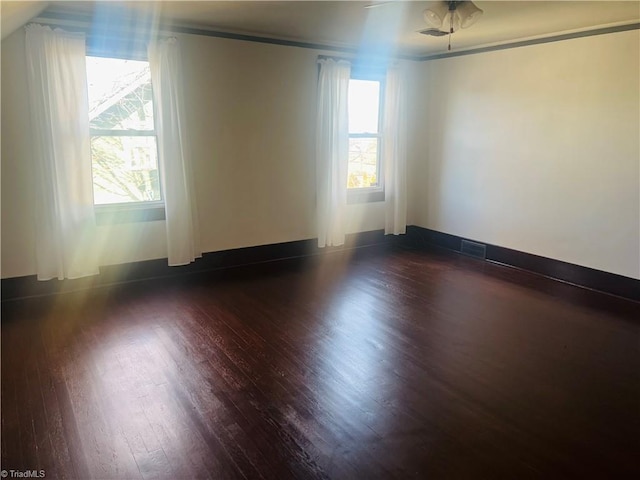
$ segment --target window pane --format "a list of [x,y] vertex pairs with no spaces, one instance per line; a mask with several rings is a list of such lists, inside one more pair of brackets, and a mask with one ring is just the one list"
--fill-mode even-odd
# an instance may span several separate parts
[[161,200],[157,156],[156,138],[152,136],[94,136],[91,141],[92,164],[94,187],[94,204],[124,203]]
[[378,138],[350,138],[349,143],[348,176],[348,188],[362,188],[378,186]]
[[86,57],[88,87],[90,128],[94,129],[137,130],[154,130],[152,97],[150,71],[148,62],[119,59],[95,57]]
[[349,123],[349,133],[378,133],[378,128],[380,81],[358,80],[351,79],[349,82],[348,101]]

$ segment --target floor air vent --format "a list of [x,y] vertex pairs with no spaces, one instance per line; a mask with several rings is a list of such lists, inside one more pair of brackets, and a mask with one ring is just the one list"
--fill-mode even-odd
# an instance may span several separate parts
[[474,242],[466,240],[461,240],[461,253],[474,257],[482,259],[486,259],[486,245],[484,244]]

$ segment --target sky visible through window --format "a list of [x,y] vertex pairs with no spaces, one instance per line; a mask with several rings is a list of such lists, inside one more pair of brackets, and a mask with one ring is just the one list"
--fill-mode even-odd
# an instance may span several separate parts
[[90,111],[94,109],[102,100],[113,92],[118,90],[130,78],[134,78],[142,73],[145,69],[148,70],[148,62],[131,60],[87,56],[86,59],[89,105]]
[[376,81],[351,79],[349,83],[348,101],[349,117],[349,133],[378,133],[379,93],[380,83]]

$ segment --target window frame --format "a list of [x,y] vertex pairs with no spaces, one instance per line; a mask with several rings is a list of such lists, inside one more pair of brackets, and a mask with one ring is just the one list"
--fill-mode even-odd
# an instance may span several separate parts
[[[162,189],[162,177],[163,173],[158,161],[158,179],[161,190],[161,200],[100,204],[94,204],[94,211],[97,225],[103,225],[125,223],[134,223],[166,220],[164,193]],[[99,46],[88,44],[85,53],[85,57],[97,57],[123,60],[148,61],[146,53],[141,49],[135,49],[126,52],[120,49],[106,49]],[[152,104],[154,112],[154,125],[153,134],[148,130],[115,130],[93,129],[89,127],[90,140],[95,136],[153,136],[156,140],[156,150],[159,145],[155,119],[156,109],[155,103],[152,98]],[[92,190],[94,185],[92,179]],[[93,166],[93,158],[91,160]]]
[[382,158],[383,136],[382,132],[384,116],[384,101],[386,72],[381,69],[356,68],[352,68],[350,80],[354,80],[375,81],[379,83],[378,130],[377,134],[363,133],[348,133],[349,139],[354,138],[376,138],[378,142],[377,155],[377,163],[378,185],[374,187],[347,187],[347,204],[355,204],[381,202],[385,202],[385,188],[384,167]]

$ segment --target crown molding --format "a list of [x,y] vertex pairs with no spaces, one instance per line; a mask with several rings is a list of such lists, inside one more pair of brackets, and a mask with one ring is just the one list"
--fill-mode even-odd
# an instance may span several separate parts
[[587,30],[576,31],[574,32],[539,37],[487,46],[465,50],[425,55],[420,57],[417,61],[428,61],[490,52],[495,51],[524,47],[528,46],[562,41],[593,36],[608,34],[640,29],[640,23],[632,23],[630,24],[616,25]]

